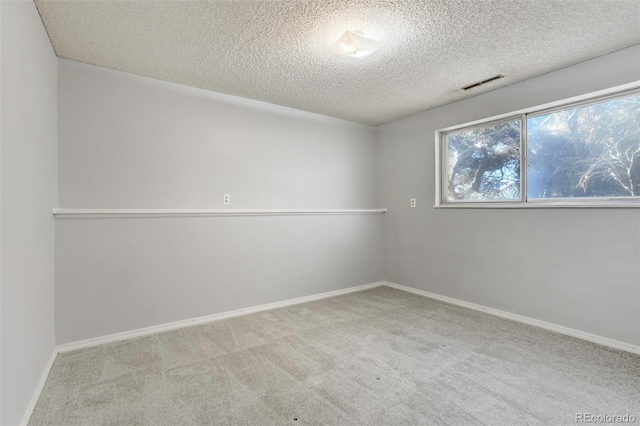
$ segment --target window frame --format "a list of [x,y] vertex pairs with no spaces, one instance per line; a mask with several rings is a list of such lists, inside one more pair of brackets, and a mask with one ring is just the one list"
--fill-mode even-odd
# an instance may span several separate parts
[[[436,185],[435,192],[436,198],[434,208],[595,208],[640,208],[640,197],[588,197],[528,198],[527,193],[528,152],[527,147],[527,119],[560,111],[599,103],[612,99],[620,98],[633,94],[640,94],[640,81],[635,82],[523,109],[437,130],[435,134],[435,159]],[[447,200],[447,192],[448,182],[447,171],[448,147],[445,139],[450,133],[482,127],[512,120],[520,120],[520,199],[490,200]]]

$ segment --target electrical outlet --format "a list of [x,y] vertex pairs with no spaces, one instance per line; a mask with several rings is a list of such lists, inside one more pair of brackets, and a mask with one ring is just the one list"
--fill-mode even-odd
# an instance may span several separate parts
[[228,205],[231,204],[230,198],[230,194],[223,194],[223,203],[224,205]]
[[411,198],[410,201],[410,206],[411,208],[415,208],[416,206],[416,198]]

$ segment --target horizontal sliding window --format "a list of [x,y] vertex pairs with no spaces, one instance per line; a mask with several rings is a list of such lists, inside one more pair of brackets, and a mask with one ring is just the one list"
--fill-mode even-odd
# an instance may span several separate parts
[[583,106],[534,116],[527,118],[528,198],[599,197],[627,197],[640,196],[640,96],[636,94]]
[[447,156],[448,186],[447,197],[448,201],[463,200],[520,200],[520,173],[521,119],[492,123],[487,125],[451,133],[447,137]]
[[621,201],[634,205],[640,201],[640,93],[636,90],[612,96],[594,98],[549,109],[535,109],[497,120],[439,132],[439,196],[436,205],[448,204],[457,206],[485,204],[519,204],[553,202],[596,202],[603,203]]

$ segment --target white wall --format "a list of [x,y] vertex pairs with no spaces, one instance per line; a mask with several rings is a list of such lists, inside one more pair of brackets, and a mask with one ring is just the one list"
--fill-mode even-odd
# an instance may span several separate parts
[[[640,211],[636,209],[545,209],[525,210],[435,209],[434,132],[439,129],[630,82],[640,80],[640,45],[618,52],[385,125],[378,128],[378,203],[389,208],[384,225],[385,278],[389,281],[534,318],[636,345],[640,344]],[[418,208],[410,209],[408,200],[413,197],[418,198]]]
[[[315,208],[328,209],[371,208],[375,206],[375,128],[336,119],[135,76],[60,59],[59,76],[59,139],[60,203],[62,208],[222,208],[222,193],[231,193],[231,208]],[[56,221],[56,329],[58,344],[369,283],[382,279],[381,216],[152,218],[120,219],[62,219]]]
[[371,207],[375,196],[374,176],[375,170],[374,128],[310,113],[137,76],[60,59],[60,179],[60,205],[64,207],[105,208],[222,208],[222,193],[231,193],[233,208],[348,208]]
[[1,125],[0,202],[1,316],[1,332],[2,344],[0,356],[2,425],[15,425],[21,421],[55,346],[54,331],[54,226],[51,209],[57,205],[57,60],[33,2],[18,2],[2,1],[1,6]]

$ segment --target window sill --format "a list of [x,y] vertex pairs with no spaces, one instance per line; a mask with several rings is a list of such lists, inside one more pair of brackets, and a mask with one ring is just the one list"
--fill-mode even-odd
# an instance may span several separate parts
[[543,202],[528,202],[510,203],[506,202],[498,203],[454,203],[438,204],[433,206],[437,209],[523,209],[556,208],[640,208],[640,202],[636,201],[621,202],[609,201],[575,202],[562,202],[547,201]]

